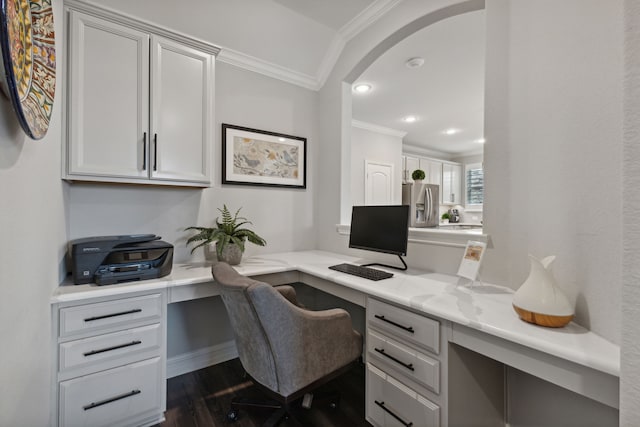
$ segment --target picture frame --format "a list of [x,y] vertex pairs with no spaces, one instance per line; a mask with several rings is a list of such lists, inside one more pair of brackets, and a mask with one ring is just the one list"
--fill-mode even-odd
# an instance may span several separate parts
[[306,189],[306,138],[302,137],[244,127],[222,123],[222,184],[229,184],[294,188]]
[[478,241],[468,241],[466,245],[457,275],[471,280],[472,282],[476,280],[482,261],[487,246],[486,243]]

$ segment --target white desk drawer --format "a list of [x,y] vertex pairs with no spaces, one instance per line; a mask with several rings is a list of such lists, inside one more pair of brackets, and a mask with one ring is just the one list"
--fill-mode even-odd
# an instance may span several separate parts
[[161,412],[162,404],[161,400],[162,380],[161,358],[159,357],[67,381],[60,382],[60,426],[70,427],[74,426],[95,427],[106,426],[110,427],[134,423],[134,418]]
[[134,321],[160,318],[162,311],[162,301],[160,293],[142,296],[64,308],[60,310],[60,337],[121,326],[126,326]]
[[440,362],[429,357],[422,353],[375,332],[368,330],[367,347],[370,356],[377,360],[372,363],[386,367],[390,367],[413,380],[418,382],[437,394],[440,392]]
[[162,340],[160,323],[111,333],[64,343],[59,345],[59,367],[60,371],[94,364],[102,369],[115,366],[118,361],[133,355],[155,350],[159,352]]
[[370,298],[368,299],[367,318],[369,324],[390,332],[396,337],[402,337],[415,343],[436,354],[440,351],[439,322],[435,320],[425,317],[377,300]]
[[367,420],[380,427],[404,427],[409,426],[418,427],[440,427],[440,407],[368,363],[367,368],[367,391],[366,396]]

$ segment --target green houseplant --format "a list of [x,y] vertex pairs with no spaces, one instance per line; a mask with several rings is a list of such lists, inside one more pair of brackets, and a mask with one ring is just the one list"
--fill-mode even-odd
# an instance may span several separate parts
[[447,212],[446,212],[442,214],[441,218],[443,221],[444,222],[448,222],[450,218],[450,214]]
[[424,179],[426,175],[424,171],[420,169],[417,169],[413,171],[411,176],[414,181],[419,181]]
[[216,227],[208,227],[192,226],[185,229],[185,231],[193,230],[198,232],[187,240],[187,245],[198,242],[192,249],[191,254],[198,248],[216,242],[216,254],[219,261],[223,261],[233,265],[239,264],[243,253],[245,249],[245,242],[246,240],[257,245],[262,246],[266,245],[266,240],[259,236],[254,231],[241,227],[247,224],[253,224],[244,217],[239,216],[240,208],[232,215],[225,204],[222,209],[218,208],[221,213],[221,221],[217,217],[215,221]]

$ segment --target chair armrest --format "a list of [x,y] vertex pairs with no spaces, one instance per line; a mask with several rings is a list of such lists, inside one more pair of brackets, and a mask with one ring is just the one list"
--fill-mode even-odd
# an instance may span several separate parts
[[285,298],[294,305],[301,307],[303,306],[298,302],[296,292],[294,288],[292,286],[288,285],[278,285],[273,287]]
[[286,396],[357,359],[362,353],[362,335],[353,329],[349,313],[342,309],[333,309],[318,311],[311,311],[295,306],[286,300],[269,285],[252,287],[250,291],[254,307],[260,319],[271,346],[278,373],[279,393]]

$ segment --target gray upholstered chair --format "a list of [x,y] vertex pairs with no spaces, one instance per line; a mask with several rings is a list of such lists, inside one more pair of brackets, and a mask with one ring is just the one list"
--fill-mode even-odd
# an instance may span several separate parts
[[292,415],[289,411],[291,405],[299,399],[305,397],[311,390],[350,369],[353,362],[359,360],[362,352],[362,335],[352,328],[350,315],[343,309],[312,311],[300,307],[297,303],[294,287],[289,286],[274,286],[248,278],[239,274],[227,264],[222,262],[214,265],[212,269],[214,279],[221,287],[221,294],[230,319],[240,360],[244,369],[258,387],[271,398],[277,401],[275,405],[250,401],[246,399],[233,399],[229,419],[234,420],[238,414],[237,407],[245,405],[278,408],[265,425],[277,425],[281,419]]

